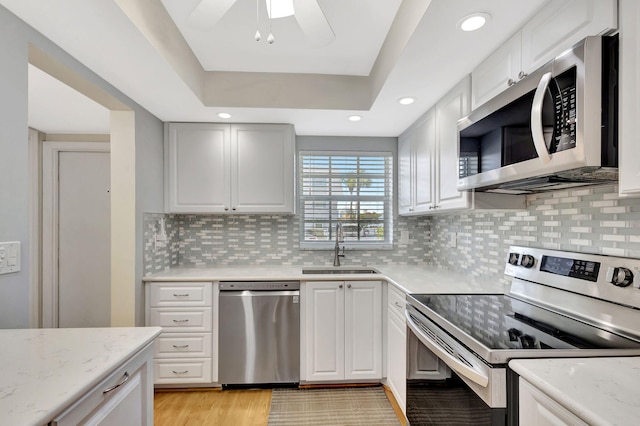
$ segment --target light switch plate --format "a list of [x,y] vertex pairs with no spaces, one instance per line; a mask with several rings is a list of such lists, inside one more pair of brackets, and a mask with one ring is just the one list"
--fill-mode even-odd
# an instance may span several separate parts
[[21,271],[21,258],[20,254],[21,250],[21,242],[0,242],[0,274],[5,274],[17,272]]

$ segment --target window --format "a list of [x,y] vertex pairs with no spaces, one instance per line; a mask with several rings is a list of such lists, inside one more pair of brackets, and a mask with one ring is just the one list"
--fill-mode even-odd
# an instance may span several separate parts
[[328,248],[334,244],[337,222],[342,224],[344,241],[349,247],[375,248],[391,247],[392,240],[392,153],[386,153],[300,152],[299,173],[301,227],[301,248]]

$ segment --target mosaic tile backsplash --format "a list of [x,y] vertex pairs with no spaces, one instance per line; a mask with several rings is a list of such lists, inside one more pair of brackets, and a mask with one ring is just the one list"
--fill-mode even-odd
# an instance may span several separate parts
[[[471,275],[506,283],[503,273],[504,261],[510,244],[640,258],[640,198],[619,198],[616,185],[608,185],[531,195],[527,197],[527,209],[522,211],[468,212],[420,217],[398,217],[395,222],[393,250],[376,250],[348,251],[342,264],[351,265],[394,263],[399,264],[427,264],[448,269],[467,271]],[[332,252],[328,250],[316,251],[298,250],[299,220],[297,216],[211,215],[171,215],[148,213],[144,215],[145,249],[145,275],[180,266],[262,265],[332,265]],[[165,217],[168,239],[165,245],[157,245],[154,238],[159,219]],[[408,244],[399,244],[400,236],[402,230],[409,231],[410,238]],[[452,232],[456,235],[454,248],[452,242]]]
[[[640,258],[640,198],[619,198],[617,185],[607,185],[528,195],[526,211],[492,212],[477,213],[471,212],[431,217],[431,238],[429,252],[429,263],[447,269],[465,271],[474,276],[489,277],[507,284],[503,274],[504,262],[510,245],[516,245],[627,257]],[[452,233],[456,233],[456,248],[451,245]]]
[[[170,267],[183,266],[187,267],[206,266],[269,265],[333,265],[333,250],[299,250],[299,216],[259,215],[186,215],[149,213],[144,216],[145,242],[145,275],[162,271]],[[429,238],[429,218],[408,218],[400,217],[395,219],[394,228],[394,248],[390,250],[347,250],[345,258],[341,259],[342,265],[389,264],[426,264]],[[155,245],[155,234],[158,228],[158,220],[165,218],[167,232],[170,236],[170,243],[164,247]],[[408,243],[399,243],[401,231],[408,231],[410,236]]]

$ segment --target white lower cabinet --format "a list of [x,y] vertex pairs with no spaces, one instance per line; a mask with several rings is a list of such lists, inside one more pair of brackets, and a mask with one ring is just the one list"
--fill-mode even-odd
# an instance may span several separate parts
[[303,331],[302,348],[303,380],[309,382],[364,381],[380,380],[382,376],[382,283],[378,281],[329,281],[325,282],[303,282]]
[[520,377],[519,382],[519,424],[522,426],[558,426],[565,425],[586,426],[586,423],[570,411],[533,385]]
[[406,415],[406,320],[404,315],[405,305],[405,294],[389,283],[388,288],[387,319],[387,346],[386,350],[387,376],[387,383],[402,410]]
[[163,332],[156,340],[154,354],[154,383],[159,385],[204,384],[217,382],[217,332],[217,301],[218,287],[210,282],[153,282],[147,284],[146,304],[146,325],[163,327]]
[[153,426],[153,380],[151,368],[153,352],[150,344],[131,358],[113,372],[104,380],[49,424],[56,426],[62,426],[84,424],[108,426],[135,425]]

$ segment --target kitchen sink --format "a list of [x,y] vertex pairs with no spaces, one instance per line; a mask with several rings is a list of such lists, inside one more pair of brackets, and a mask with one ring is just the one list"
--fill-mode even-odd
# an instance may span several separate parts
[[379,274],[379,272],[374,269],[368,268],[342,268],[336,267],[334,268],[303,268],[302,271],[303,274]]

